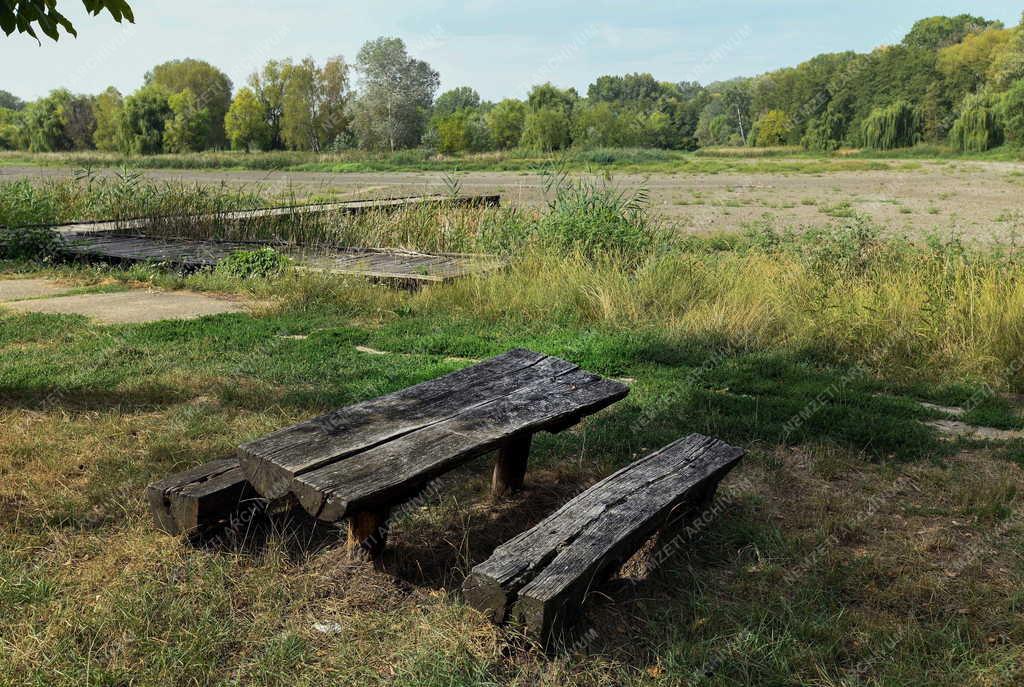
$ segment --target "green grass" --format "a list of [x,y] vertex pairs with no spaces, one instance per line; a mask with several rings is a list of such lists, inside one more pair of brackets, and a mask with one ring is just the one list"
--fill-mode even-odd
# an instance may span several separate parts
[[[1017,402],[999,393],[1024,391],[1024,276],[1017,251],[881,239],[881,230],[856,214],[799,235],[760,224],[741,235],[679,238],[666,233],[637,197],[565,177],[551,207],[539,213],[439,210],[370,217],[339,229],[350,240],[402,241],[411,248],[453,244],[505,253],[508,269],[411,293],[338,276],[304,273],[247,255],[238,274],[224,268],[183,277],[145,265],[128,269],[0,261],[1,277],[49,276],[87,292],[133,287],[186,288],[243,295],[270,304],[251,315],[224,315],[196,320],[105,327],[76,316],[0,313],[0,605],[0,681],[4,684],[89,684],[708,685],[787,684],[1012,685],[1022,681],[1021,563],[1024,444],[948,443],[922,421],[943,417],[917,401],[964,406],[968,422],[1009,429],[1024,427]],[[143,496],[146,484],[173,471],[231,455],[239,443],[319,413],[430,379],[519,345],[567,358],[596,373],[631,380],[628,398],[566,433],[536,439],[526,493],[509,502],[488,502],[488,460],[475,461],[446,482],[439,494],[395,522],[385,573],[345,561],[338,531],[291,514],[267,518],[216,546],[191,543],[155,532]],[[706,432],[749,449],[748,459],[722,486],[727,508],[705,533],[654,570],[643,553],[590,601],[579,631],[581,651],[546,656],[509,630],[497,629],[461,602],[460,583],[472,565],[592,482],[688,432]]]
[[917,169],[917,162],[895,163],[881,160],[796,154],[778,158],[754,154],[716,155],[652,149],[574,149],[553,155],[521,150],[450,156],[417,149],[392,153],[369,153],[356,151],[326,154],[281,151],[262,153],[211,152],[138,157],[91,152],[34,154],[19,152],[0,152],[0,166],[30,165],[87,168],[249,170],[328,172],[449,171],[503,171],[536,172],[558,168],[576,171],[598,171],[703,174],[713,174],[735,172],[761,174],[783,173],[798,174],[818,174],[840,171],[876,171]]
[[[966,384],[949,390],[935,380],[905,386],[838,363],[828,346],[766,349],[714,336],[573,320],[564,313],[498,318],[451,306],[467,296],[441,288],[412,294],[382,290],[353,280],[293,276],[257,287],[286,298],[262,316],[226,315],[195,321],[101,327],[76,317],[13,314],[0,317],[0,370],[6,479],[0,503],[17,513],[0,544],[0,629],[7,679],[14,683],[81,684],[245,681],[260,684],[649,684],[696,680],[698,684],[789,683],[859,675],[885,683],[952,684],[1006,674],[1024,627],[1006,605],[1024,574],[1011,551],[1024,542],[1018,526],[1001,535],[995,559],[1011,566],[996,587],[987,582],[988,557],[958,575],[955,605],[942,602],[946,576],[931,576],[932,555],[899,518],[916,523],[978,516],[967,531],[980,538],[993,517],[1005,522],[1018,506],[1017,492],[992,491],[918,420],[928,417],[909,397],[965,401],[984,387]],[[494,513],[484,497],[488,462],[475,463],[434,502],[403,519],[396,528],[389,576],[345,563],[330,531],[311,531],[299,520],[272,520],[225,549],[200,549],[153,532],[142,495],[146,483],[171,471],[230,454],[239,442],[330,408],[385,393],[464,366],[450,356],[483,357],[520,345],[569,358],[594,371],[634,379],[629,398],[571,433],[538,438],[530,474],[536,489]],[[470,563],[588,482],[685,433],[706,431],[751,449],[751,457],[730,483],[740,489],[735,504],[698,542],[643,579],[635,589],[613,587],[589,606],[583,627],[597,632],[584,654],[549,660],[462,606],[457,589]],[[884,501],[863,519],[870,498],[884,499],[894,475],[913,475],[919,489]],[[194,287],[248,289],[254,284],[199,274],[186,282]],[[787,423],[810,404],[817,409],[794,431]],[[341,634],[324,636],[312,625],[340,623]],[[357,352],[356,344],[405,355],[376,356]],[[815,552],[835,535],[841,539],[819,558]],[[871,529],[884,523],[888,534],[876,541]],[[59,274],[89,280],[91,273],[70,270]],[[1006,471],[1013,464],[996,460],[989,469]],[[122,278],[146,277],[138,268]]]

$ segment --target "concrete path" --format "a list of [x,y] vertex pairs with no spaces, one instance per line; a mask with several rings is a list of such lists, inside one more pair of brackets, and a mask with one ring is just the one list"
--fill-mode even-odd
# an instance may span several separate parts
[[0,279],[0,302],[7,302],[38,298],[46,298],[61,295],[73,290],[73,287],[64,286],[47,279],[35,278],[31,279]]
[[61,295],[70,289],[42,279],[0,280],[0,307],[22,312],[84,315],[105,324],[143,323],[164,320],[192,319],[216,314],[247,312],[250,306],[248,302],[192,292],[140,290],[112,293]]

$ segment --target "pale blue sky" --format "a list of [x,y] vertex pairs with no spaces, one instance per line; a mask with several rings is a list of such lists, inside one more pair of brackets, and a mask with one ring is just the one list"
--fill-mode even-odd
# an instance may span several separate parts
[[41,48],[29,37],[0,38],[1,87],[29,100],[63,85],[77,92],[95,93],[112,84],[124,92],[134,91],[151,65],[173,58],[190,57],[205,59],[224,69],[238,86],[255,67],[271,58],[342,55],[351,62],[363,41],[385,34],[403,37],[414,55],[430,62],[441,73],[443,89],[470,84],[488,99],[524,95],[531,84],[548,81],[582,90],[599,75],[646,71],[666,81],[695,80],[707,82],[796,64],[818,53],[851,49],[861,51],[898,41],[915,20],[925,16],[970,12],[1016,25],[1024,8],[1024,2],[945,0],[866,0],[839,3],[820,0],[665,0],[541,2],[537,0],[503,1],[394,0],[362,3],[306,0],[231,2],[215,0],[134,0],[136,25],[117,26],[107,17],[85,17],[77,0],[62,0],[80,32],[79,38],[64,37],[57,45],[45,39]]

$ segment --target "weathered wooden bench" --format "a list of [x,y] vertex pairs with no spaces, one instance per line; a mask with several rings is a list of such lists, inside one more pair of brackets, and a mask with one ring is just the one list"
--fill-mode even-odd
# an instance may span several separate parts
[[487,614],[496,623],[512,622],[546,646],[558,639],[576,617],[591,589],[635,553],[651,535],[668,522],[679,523],[698,514],[712,499],[718,483],[739,461],[745,452],[713,438],[694,434],[670,445],[622,469],[583,492],[534,527],[498,547],[489,559],[473,568],[463,585],[466,602]]
[[237,459],[224,459],[211,462],[183,472],[177,473],[150,485],[147,490],[147,498],[157,526],[168,533],[177,534],[193,532],[221,523],[237,512],[241,503],[259,497],[245,479]]
[[271,434],[238,447],[239,466],[224,465],[215,470],[205,467],[163,480],[149,488],[158,523],[170,522],[176,532],[202,525],[203,517],[217,517],[214,504],[237,502],[239,490],[250,489],[270,501],[292,496],[312,515],[326,522],[348,519],[348,550],[355,555],[379,556],[385,544],[387,516],[393,507],[416,496],[430,481],[480,455],[498,450],[492,481],[492,493],[498,497],[522,487],[532,436],[538,431],[559,432],[627,395],[626,385],[585,372],[567,361],[527,350],[517,349],[454,373],[379,398],[355,404]]

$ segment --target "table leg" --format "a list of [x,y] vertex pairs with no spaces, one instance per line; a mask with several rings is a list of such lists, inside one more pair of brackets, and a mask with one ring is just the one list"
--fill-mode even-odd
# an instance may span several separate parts
[[388,529],[388,509],[374,511],[361,511],[353,513],[348,519],[347,537],[346,548],[350,559],[379,561],[386,545]]
[[511,439],[499,449],[492,479],[492,497],[499,498],[521,489],[524,482],[532,438],[532,434]]

